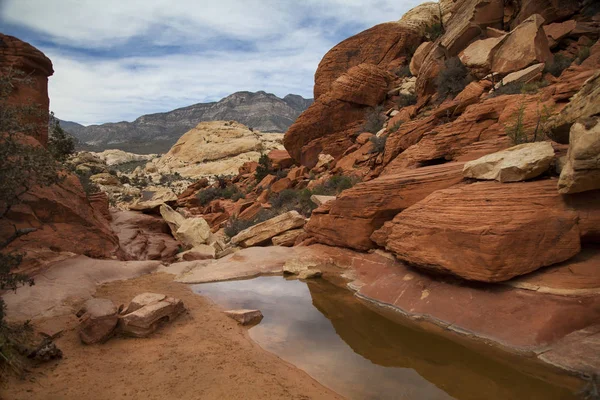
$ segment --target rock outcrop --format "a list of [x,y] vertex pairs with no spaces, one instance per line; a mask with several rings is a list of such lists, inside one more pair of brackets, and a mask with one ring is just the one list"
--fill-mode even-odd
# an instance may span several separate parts
[[558,184],[559,193],[576,193],[598,189],[600,189],[600,119],[591,119],[588,127],[583,123],[576,123],[571,127],[570,136],[570,144],[567,157],[567,161],[561,172]]
[[578,254],[581,249],[579,219],[577,211],[571,209],[556,189],[554,179],[534,182],[505,184],[493,182],[484,182],[438,191],[398,215],[371,237],[380,245],[384,246],[402,260],[419,267],[453,274],[466,279],[488,282],[498,282],[531,272],[541,267],[564,261]]
[[17,38],[0,33],[0,73],[4,74],[12,70],[13,74],[19,71],[25,75],[31,83],[19,82],[16,86],[8,99],[9,103],[36,107],[40,112],[30,113],[29,122],[36,124],[36,129],[32,136],[45,147],[48,141],[48,112],[49,108],[48,85],[48,77],[54,73],[52,63],[41,51]]
[[138,154],[127,152],[117,149],[111,149],[96,153],[90,153],[105,163],[109,166],[117,165],[134,162],[150,161],[158,156],[157,154]]
[[211,122],[202,122],[182,136],[172,148],[152,165],[160,174],[170,174],[177,173],[185,177],[200,178],[204,176],[223,175],[235,175],[244,163],[251,161],[258,161],[261,153],[274,149],[282,149],[280,134],[270,134],[253,132],[245,126],[236,122],[215,121]]
[[305,220],[297,211],[290,211],[253,226],[242,231],[232,238],[231,242],[242,247],[249,247],[263,244],[269,241],[274,237],[292,229],[299,228],[305,225]]
[[137,337],[146,337],[158,329],[161,325],[174,319],[185,311],[183,302],[179,299],[162,295],[150,293],[145,293],[135,297],[132,301],[134,306],[130,305],[125,313],[119,317],[118,325],[120,332],[126,335]]

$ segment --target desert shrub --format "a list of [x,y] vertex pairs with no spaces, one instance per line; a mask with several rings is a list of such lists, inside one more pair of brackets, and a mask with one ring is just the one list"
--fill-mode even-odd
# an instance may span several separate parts
[[401,126],[403,123],[403,121],[396,121],[392,126],[388,127],[387,131],[392,133],[398,131],[398,130]]
[[462,63],[458,57],[454,57],[445,61],[445,66],[440,72],[436,80],[437,86],[437,91],[441,99],[456,95],[462,91],[470,81],[469,71]]
[[365,121],[361,128],[360,132],[369,132],[374,134],[378,132],[382,129],[385,120],[382,115],[383,107],[381,106],[377,106],[368,110],[365,115]]
[[130,173],[134,171],[138,166],[144,167],[148,162],[149,161],[142,160],[140,161],[132,161],[125,163],[115,165],[112,167],[118,171],[125,173]]
[[403,94],[401,93],[396,100],[396,104],[401,108],[416,104],[417,102],[417,96],[414,94]]
[[590,55],[590,47],[588,46],[584,46],[586,47],[583,47],[579,50],[578,55],[576,61],[578,65],[579,65],[585,61]]
[[67,158],[75,152],[75,139],[61,128],[58,118],[57,120],[52,111],[50,115],[49,131],[48,150],[57,161],[61,162],[65,162]]
[[287,177],[288,173],[288,171],[286,170],[278,170],[275,174],[275,176],[279,179],[281,179]]
[[555,54],[552,63],[546,63],[544,70],[545,73],[549,73],[556,77],[559,77],[565,69],[569,67],[573,61],[572,59],[565,56],[561,54]]
[[376,153],[382,153],[384,152],[387,139],[387,135],[382,135],[381,137],[373,136],[369,139],[373,146],[369,153],[373,154]]
[[412,77],[412,73],[411,73],[409,65],[403,65],[405,66],[401,66],[394,71],[394,72],[396,76],[401,78],[406,77]]
[[337,175],[332,177],[324,183],[316,187],[312,191],[312,193],[318,195],[336,195],[340,193],[344,190],[348,189],[354,186],[359,180],[358,178],[341,175]]
[[258,160],[258,165],[256,168],[256,172],[254,172],[254,176],[257,182],[259,182],[263,180],[265,176],[269,175],[273,171],[273,167],[270,157],[263,153]]
[[250,221],[242,220],[235,218],[230,219],[224,228],[224,232],[230,239],[236,235],[240,232],[252,226],[256,225],[260,223],[268,220],[277,216],[277,211],[273,210],[269,210],[263,209],[257,215],[254,219]]
[[172,174],[161,175],[159,181],[161,185],[168,185],[172,183],[177,181],[182,180],[182,176],[178,173],[176,172]]
[[230,185],[224,188],[219,186],[217,187],[210,187],[199,191],[196,196],[199,201],[200,205],[206,205],[213,200],[218,199],[230,199],[234,201],[238,200],[246,196],[241,192],[237,186],[233,185]]
[[503,95],[508,95],[521,94],[521,92],[523,88],[523,83],[521,82],[512,82],[505,85],[502,85],[493,91],[491,95],[493,97]]
[[93,174],[92,172],[84,172],[77,169],[76,174],[82,186],[84,191],[88,196],[92,194],[100,192],[99,186],[93,182],[90,178]]
[[310,199],[313,193],[307,189],[298,190],[290,189],[286,189],[279,193],[272,196],[269,200],[273,210],[274,210],[279,214],[289,211],[294,210],[305,216],[310,216],[310,215],[316,206]]
[[445,32],[443,25],[440,23],[434,23],[433,25],[426,27],[425,34],[425,35],[429,40],[430,41],[434,41],[441,37]]
[[507,135],[515,145],[525,143],[528,141],[523,122],[525,110],[525,105],[526,104],[522,103],[519,108],[516,115],[514,116],[513,123],[505,127]]

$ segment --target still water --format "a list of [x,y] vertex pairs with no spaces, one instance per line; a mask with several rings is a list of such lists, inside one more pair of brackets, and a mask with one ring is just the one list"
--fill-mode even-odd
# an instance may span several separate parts
[[279,275],[252,279],[193,285],[194,291],[207,297],[226,308],[260,309],[265,317],[259,324],[249,329],[249,334],[260,346],[306,372],[322,384],[350,399],[413,399],[502,400],[515,399],[566,400],[575,398],[570,392],[519,372],[505,365],[435,335],[410,329],[387,320],[363,305],[349,292],[321,279],[308,281],[287,280]]

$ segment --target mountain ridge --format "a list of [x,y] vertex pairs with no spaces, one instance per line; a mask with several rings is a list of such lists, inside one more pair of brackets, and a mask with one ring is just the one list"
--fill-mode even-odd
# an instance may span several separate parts
[[284,132],[307,107],[312,103],[312,99],[306,99],[299,95],[289,94],[281,98],[273,94],[262,91],[255,92],[241,91],[232,94],[216,102],[198,103],[165,112],[142,115],[131,122],[124,121],[85,126],[71,121],[60,120],[61,125],[65,131],[73,135],[79,142],[78,148],[87,150],[100,151],[108,149],[119,149],[140,154],[159,153],[166,153],[180,136],[203,121],[226,120],[233,120],[263,132]]

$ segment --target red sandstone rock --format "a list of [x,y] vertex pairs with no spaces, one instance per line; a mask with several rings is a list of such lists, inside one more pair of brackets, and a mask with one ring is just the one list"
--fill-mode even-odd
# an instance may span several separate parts
[[271,186],[271,192],[275,193],[279,193],[286,189],[288,189],[292,187],[292,181],[288,178],[287,177],[279,180],[272,185]]
[[270,175],[270,174],[266,176],[257,184],[257,188],[258,187],[265,189],[270,187],[277,179],[278,178],[274,175]]
[[335,98],[339,100],[356,104],[374,107],[381,103],[385,98],[390,84],[394,79],[392,75],[376,65],[363,63],[351,68],[332,83],[331,88],[331,92]]
[[315,74],[315,80],[314,95],[315,101],[330,90],[333,83],[339,77],[353,67],[363,63],[376,65],[385,68],[395,60],[402,56],[408,56],[410,47],[418,44],[420,34],[397,23],[384,23],[362,32],[343,41],[330,50],[322,59]]
[[32,84],[17,84],[8,101],[13,104],[31,105],[39,108],[40,114],[32,117],[30,121],[38,125],[33,136],[44,146],[47,146],[48,136],[48,118],[49,102],[47,86],[48,86],[48,77],[52,75],[54,71],[50,60],[40,51],[28,43],[22,41],[14,37],[0,33],[0,73],[4,73],[7,68],[22,71],[26,76],[32,80]]
[[511,23],[511,27],[514,28],[521,23],[534,14],[538,14],[543,17],[547,24],[559,20],[564,20],[578,11],[580,7],[578,0],[521,0],[519,12]]
[[438,191],[399,214],[381,230],[376,232],[372,237],[379,245],[383,245],[401,259],[422,268],[446,272],[471,280],[494,282],[506,280],[571,258],[580,251],[580,231],[577,212],[569,207],[557,192],[555,179],[525,183],[502,184],[494,182],[479,183]]
[[263,206],[258,202],[254,202],[256,203],[251,203],[251,205],[243,210],[243,211],[239,213],[238,218],[238,219],[250,221],[254,219],[257,215],[263,208]]
[[307,176],[309,171],[307,167],[303,166],[299,167],[292,167],[288,173],[287,178],[294,182],[295,182]]
[[239,169],[238,171],[240,175],[251,174],[253,174],[256,170],[259,164],[257,162],[253,161],[248,161],[250,162],[245,162]]
[[286,150],[279,150],[275,149],[270,151],[267,155],[271,161],[273,168],[278,169],[276,170],[283,169],[291,168],[294,164],[294,160],[290,156]]
[[410,170],[397,174],[383,176],[376,179],[360,183],[342,193],[337,200],[327,203],[330,211],[316,210],[304,229],[319,242],[336,246],[348,247],[360,250],[366,250],[376,246],[370,239],[371,234],[401,211],[411,206],[437,190],[447,188],[459,182],[463,179],[462,173],[463,163],[449,163],[443,165],[433,166]]
[[103,216],[107,221],[111,221],[112,218],[109,209],[109,200],[108,195],[104,192],[99,192],[88,195],[88,199],[90,204],[95,211]]
[[424,60],[433,47],[433,42],[422,42],[416,50],[410,62],[409,68],[412,75],[417,76]]
[[555,47],[559,41],[571,33],[575,29],[576,25],[576,21],[571,20],[560,23],[555,23],[544,25],[543,29],[547,37],[551,48]]

